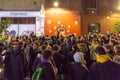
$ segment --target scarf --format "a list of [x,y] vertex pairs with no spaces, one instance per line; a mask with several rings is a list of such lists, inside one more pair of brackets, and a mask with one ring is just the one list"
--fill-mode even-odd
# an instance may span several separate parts
[[103,63],[109,60],[112,60],[109,55],[100,55],[98,56],[97,57],[97,62]]

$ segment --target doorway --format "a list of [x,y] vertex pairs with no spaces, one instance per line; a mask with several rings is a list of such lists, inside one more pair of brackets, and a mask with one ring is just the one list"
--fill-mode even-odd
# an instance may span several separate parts
[[88,33],[91,32],[95,33],[99,33],[100,31],[100,23],[92,23],[88,24]]

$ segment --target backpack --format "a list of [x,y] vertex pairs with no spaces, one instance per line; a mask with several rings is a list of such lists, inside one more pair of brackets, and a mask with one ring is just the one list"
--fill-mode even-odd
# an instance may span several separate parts
[[40,80],[41,79],[41,75],[43,71],[43,68],[42,67],[38,67],[35,72],[34,72],[32,76],[32,80]]

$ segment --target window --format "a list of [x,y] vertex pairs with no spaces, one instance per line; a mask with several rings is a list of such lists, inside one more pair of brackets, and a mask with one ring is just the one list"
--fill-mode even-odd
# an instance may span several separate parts
[[35,18],[28,18],[28,24],[35,24]]
[[19,24],[28,24],[28,18],[19,18]]
[[14,20],[13,24],[18,24],[19,22],[18,23],[18,18],[14,18]]
[[2,17],[1,20],[10,20],[11,22],[11,24],[35,24],[35,18],[34,17],[32,18],[23,18],[25,17],[21,18],[12,18],[10,17],[6,18]]

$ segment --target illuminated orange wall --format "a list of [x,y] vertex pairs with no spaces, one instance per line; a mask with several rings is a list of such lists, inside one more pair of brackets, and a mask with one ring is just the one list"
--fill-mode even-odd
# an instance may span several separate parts
[[56,35],[57,29],[57,27],[62,26],[64,26],[66,29],[66,35],[70,34],[70,33],[78,35],[76,36],[81,35],[81,19],[80,15],[74,13],[70,11],[60,9],[56,8],[52,8],[45,11],[45,35],[53,36]]

